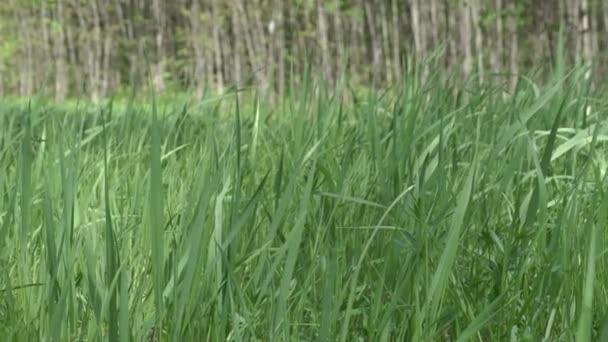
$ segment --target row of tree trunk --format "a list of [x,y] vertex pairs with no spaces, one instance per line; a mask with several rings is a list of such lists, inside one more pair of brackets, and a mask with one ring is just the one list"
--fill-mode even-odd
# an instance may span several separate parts
[[537,66],[549,68],[553,59],[559,25],[564,24],[567,61],[591,63],[600,69],[603,53],[608,45],[608,2],[597,0],[564,0],[544,1],[520,0],[242,0],[7,0],[0,9],[0,94],[32,95],[42,88],[53,89],[58,101],[70,96],[87,96],[93,99],[102,98],[131,84],[150,85],[159,90],[189,88],[200,96],[206,88],[221,91],[230,86],[256,85],[262,89],[282,93],[289,81],[296,79],[307,68],[333,82],[343,74],[359,84],[386,83],[397,81],[408,67],[427,58],[443,48],[442,65],[466,76],[474,74],[481,80],[500,75],[513,86],[519,72]]

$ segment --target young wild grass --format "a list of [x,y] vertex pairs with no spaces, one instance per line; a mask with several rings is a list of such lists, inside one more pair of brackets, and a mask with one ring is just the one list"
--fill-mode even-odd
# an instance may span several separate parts
[[577,68],[540,85],[524,78],[511,95],[495,84],[478,85],[440,79],[439,74],[430,74],[422,84],[415,72],[389,90],[351,91],[344,83],[331,90],[309,77],[274,108],[261,98],[235,94],[193,102],[134,104],[55,106],[33,99],[30,105],[0,104],[0,335],[3,341],[569,341],[608,341],[607,173],[608,99],[592,92]]

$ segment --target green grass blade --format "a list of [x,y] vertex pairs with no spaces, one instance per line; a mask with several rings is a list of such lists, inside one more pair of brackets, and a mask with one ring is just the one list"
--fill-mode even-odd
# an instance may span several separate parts
[[[106,258],[105,265],[105,274],[106,288],[108,292],[109,305],[108,310],[108,332],[110,341],[118,341],[119,333],[119,313],[117,303],[118,300],[116,287],[111,285],[115,278],[121,276],[118,272],[119,263],[118,250],[116,244],[116,239],[113,226],[110,202],[110,187],[108,162],[109,158],[106,118],[103,118],[104,156],[103,164],[104,178],[104,202],[105,224],[105,254]],[[112,104],[110,103],[107,115],[111,116],[112,110]]]
[[427,303],[430,315],[429,319],[433,320],[436,317],[438,309],[443,298],[445,289],[455,261],[458,249],[468,207],[471,200],[471,195],[473,188],[473,183],[476,171],[476,160],[471,165],[466,179],[457,200],[457,205],[453,215],[445,245],[436,269],[433,275],[428,293],[428,298]]
[[161,139],[160,126],[156,109],[155,99],[153,102],[150,136],[151,143],[150,150],[150,161],[149,168],[150,172],[149,185],[149,201],[148,224],[151,254],[151,261],[156,321],[158,331],[164,316],[164,300],[162,295],[164,287],[164,211],[163,200],[164,196],[162,176],[161,159]]

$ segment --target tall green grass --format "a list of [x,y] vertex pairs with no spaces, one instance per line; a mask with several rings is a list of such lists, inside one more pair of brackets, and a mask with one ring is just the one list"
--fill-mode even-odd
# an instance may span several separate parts
[[360,341],[599,341],[608,338],[607,216],[606,155],[608,101],[583,81],[584,70],[558,71],[553,79],[540,85],[524,77],[511,94],[498,83],[478,84],[446,79],[438,72],[429,74],[423,83],[416,71],[390,89],[353,90],[344,81],[333,89],[309,76],[274,106],[258,95],[239,93],[193,101],[135,103],[50,105],[34,98],[30,105],[0,104],[0,336],[7,341],[39,340],[44,341]]

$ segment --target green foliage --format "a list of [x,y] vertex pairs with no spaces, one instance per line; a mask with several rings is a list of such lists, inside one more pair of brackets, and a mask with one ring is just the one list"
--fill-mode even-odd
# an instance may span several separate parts
[[608,306],[606,262],[608,193],[605,155],[608,135],[606,98],[591,92],[581,70],[565,71],[558,61],[555,77],[545,84],[522,81],[511,97],[493,83],[472,86],[431,73],[422,84],[415,69],[396,87],[387,90],[330,88],[309,74],[276,105],[246,91],[193,101],[187,97],[140,100],[132,97],[96,105],[81,103],[52,104],[38,97],[29,103],[5,100],[0,105],[0,285],[0,332],[7,340],[142,341],[234,340],[429,341],[437,340],[600,341]]

